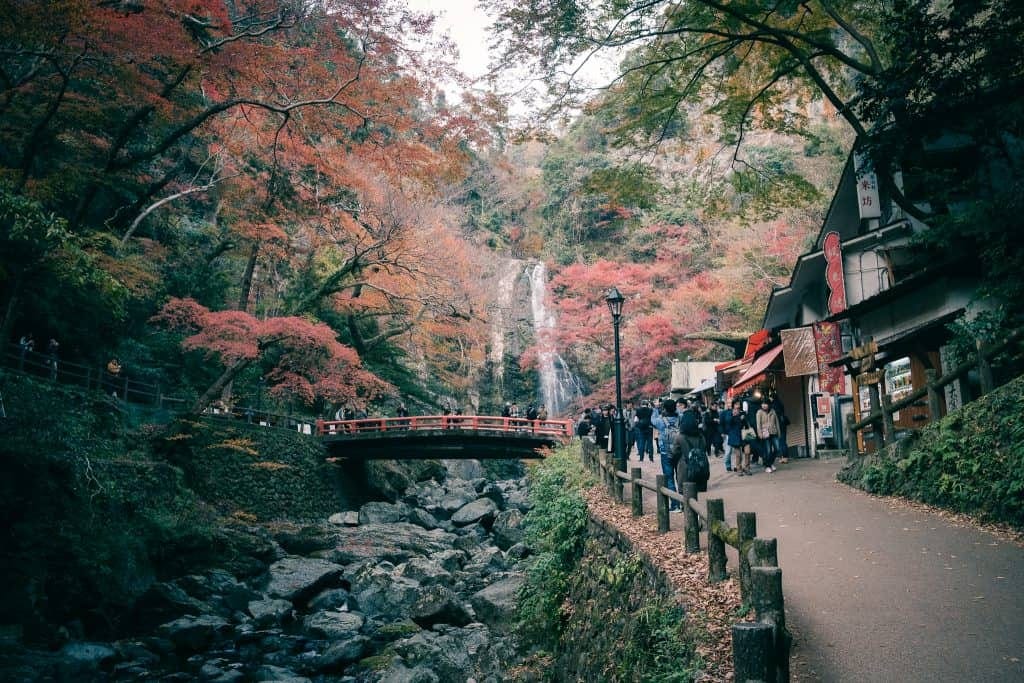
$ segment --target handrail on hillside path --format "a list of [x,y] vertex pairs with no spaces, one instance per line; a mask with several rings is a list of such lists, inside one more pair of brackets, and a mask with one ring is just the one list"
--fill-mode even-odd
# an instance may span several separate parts
[[[846,424],[850,434],[848,459],[853,462],[859,455],[857,433],[869,427],[877,433],[877,424],[881,423],[882,445],[889,445],[896,440],[894,414],[918,403],[926,397],[931,421],[936,423],[942,416],[942,399],[940,393],[944,387],[965,376],[973,370],[977,370],[980,381],[981,396],[996,388],[990,360],[1024,335],[1024,329],[1013,330],[1004,340],[992,345],[983,345],[979,339],[977,343],[977,351],[974,358],[958,366],[940,377],[935,369],[925,369],[926,386],[913,391],[895,402],[886,394],[884,377],[878,376],[877,389],[879,406],[857,421],[852,414],[847,416]],[[864,386],[876,386],[865,382]]]
[[670,500],[682,504],[684,514],[683,547],[687,554],[700,552],[700,527],[708,529],[709,584],[728,579],[725,545],[730,545],[738,551],[739,563],[738,575],[742,601],[755,609],[756,621],[738,622],[732,628],[735,681],[768,681],[780,683],[789,681],[789,657],[792,639],[786,627],[781,570],[778,565],[777,540],[773,538],[758,538],[756,532],[756,514],[752,512],[737,512],[737,528],[730,527],[725,521],[724,500],[711,498],[699,503],[696,483],[685,483],[682,494],[667,488],[665,474],[656,475],[654,483],[643,480],[641,467],[634,467],[629,474],[619,471],[612,456],[600,450],[590,438],[584,438],[582,452],[583,464],[601,477],[611,498],[619,503],[625,503],[624,484],[630,484],[632,513],[635,518],[643,515],[643,490],[656,493],[658,533],[667,533],[670,529]]

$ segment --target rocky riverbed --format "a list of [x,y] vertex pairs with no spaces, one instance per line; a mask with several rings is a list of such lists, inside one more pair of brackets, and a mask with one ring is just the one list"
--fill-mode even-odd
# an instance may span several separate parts
[[67,641],[59,651],[25,650],[11,634],[0,634],[0,679],[20,681],[58,680],[79,681],[380,681],[395,682],[500,681],[519,656],[509,627],[528,549],[522,542],[522,519],[528,507],[524,479],[489,481],[477,465],[453,463],[445,480],[414,483],[397,502],[373,502],[310,524],[279,523],[235,529],[232,557],[225,566],[152,584],[135,603],[118,630],[129,635],[113,642],[91,642],[71,623],[63,629]]

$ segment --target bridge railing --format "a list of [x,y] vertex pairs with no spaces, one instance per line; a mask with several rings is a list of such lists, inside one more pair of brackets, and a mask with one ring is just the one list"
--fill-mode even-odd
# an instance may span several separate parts
[[508,418],[496,416],[456,415],[437,415],[435,416],[422,416],[371,418],[344,420],[319,420],[316,424],[316,433],[322,436],[347,435],[384,432],[456,430],[519,433],[570,439],[573,433],[571,420],[532,420],[520,418]]

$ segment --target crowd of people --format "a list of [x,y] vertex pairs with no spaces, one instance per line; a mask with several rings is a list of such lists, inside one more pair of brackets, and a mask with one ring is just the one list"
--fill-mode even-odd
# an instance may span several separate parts
[[[706,490],[710,458],[722,458],[725,471],[748,477],[755,473],[754,465],[759,465],[760,471],[771,473],[787,462],[786,427],[789,423],[783,403],[777,394],[746,400],[734,399],[727,409],[724,400],[705,404],[695,399],[678,403],[675,399],[626,401],[622,413],[624,428],[624,453],[627,460],[632,459],[653,461],[656,451],[668,488],[676,491],[683,481],[694,481],[700,490]],[[614,453],[614,427],[618,413],[613,405],[606,405],[585,409],[576,424],[576,436],[591,438],[603,449]]]

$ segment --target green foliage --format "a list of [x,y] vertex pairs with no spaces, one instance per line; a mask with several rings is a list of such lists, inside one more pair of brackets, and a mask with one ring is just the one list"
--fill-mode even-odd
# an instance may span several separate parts
[[580,490],[590,482],[580,465],[578,442],[557,450],[529,470],[531,509],[524,519],[525,540],[535,552],[535,558],[528,571],[518,608],[519,627],[525,637],[546,649],[556,649],[561,635],[561,607],[568,591],[569,579],[583,553],[588,512]]
[[687,630],[684,611],[670,593],[659,591],[643,561],[635,554],[621,555],[587,539],[587,507],[580,494],[581,487],[594,483],[579,464],[579,442],[558,450],[529,471],[531,509],[525,520],[527,540],[536,553],[519,598],[519,632],[538,653],[540,680],[565,680],[568,672],[589,680],[628,681],[694,681],[702,663],[696,653],[694,635]]
[[8,523],[4,540],[5,561],[0,564],[0,622],[24,623],[29,641],[45,642],[52,636],[51,624],[61,624],[80,618],[89,634],[111,635],[123,610],[155,579],[201,568],[217,551],[213,512],[184,487],[179,470],[151,457],[148,430],[130,431],[120,416],[103,398],[94,400],[85,394],[12,376],[3,378],[2,391],[11,429],[0,442],[0,514]]
[[1024,388],[1024,378],[1018,378],[923,430],[913,441],[901,442],[896,455],[884,454],[871,457],[840,472],[840,480],[872,493],[902,496],[955,511],[975,515],[983,520],[1006,523],[1024,530],[1024,421],[1020,419],[1019,398]]

